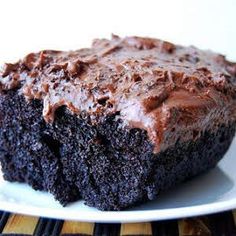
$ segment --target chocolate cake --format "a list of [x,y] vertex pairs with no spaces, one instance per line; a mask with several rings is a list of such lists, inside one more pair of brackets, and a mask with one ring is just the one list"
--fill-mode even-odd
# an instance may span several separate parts
[[47,191],[53,194],[58,201],[64,205],[82,198],[87,205],[103,210],[120,210],[149,200],[156,199],[160,192],[214,167],[227,151],[235,134],[236,112],[236,64],[226,60],[224,56],[192,47],[185,47],[152,38],[131,37],[121,38],[114,35],[111,40],[102,39],[94,41],[91,47],[69,52],[53,51],[48,50],[30,54],[15,64],[5,64],[0,73],[0,160],[5,180],[27,183],[35,189]]

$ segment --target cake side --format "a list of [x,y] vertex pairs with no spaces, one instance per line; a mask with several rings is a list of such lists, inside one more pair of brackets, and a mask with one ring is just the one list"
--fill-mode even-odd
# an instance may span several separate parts
[[64,205],[82,198],[89,205],[104,210],[119,210],[156,198],[160,192],[207,170],[214,167],[226,152],[235,134],[236,112],[236,64],[227,61],[223,56],[191,47],[183,47],[156,39],[135,37],[120,38],[114,35],[112,40],[95,40],[91,48],[68,52],[46,51],[30,54],[16,64],[6,64],[0,73],[0,160],[5,180],[25,182],[35,189],[49,192]]
[[42,102],[36,100],[26,103],[24,97],[18,95],[17,91],[9,91],[0,97],[0,159],[5,179],[11,181],[26,182],[35,189],[47,191],[53,194],[55,198],[65,205],[82,197],[89,206],[93,206],[103,210],[119,210],[156,198],[160,192],[209,169],[214,167],[228,149],[235,132],[235,123],[219,126],[214,133],[202,132],[200,137],[193,141],[179,142],[164,151],[157,154],[153,153],[153,144],[149,141],[146,130],[136,129],[131,129],[122,125],[122,120],[118,119],[114,115],[105,117],[103,121],[94,125],[86,114],[79,116],[74,115],[64,107],[57,110],[53,124],[46,123],[41,115]]

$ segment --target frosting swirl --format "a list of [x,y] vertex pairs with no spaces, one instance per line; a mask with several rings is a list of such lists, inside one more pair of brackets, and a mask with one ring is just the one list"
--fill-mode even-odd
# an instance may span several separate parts
[[55,110],[61,106],[67,106],[72,113],[79,114],[84,111],[91,116],[91,120],[95,123],[107,115],[116,113],[123,120],[125,125],[145,129],[154,145],[156,151],[162,150],[181,139],[182,141],[198,137],[202,131],[214,128],[222,123],[236,120],[235,110],[236,88],[236,64],[227,61],[224,56],[207,51],[203,51],[193,47],[185,47],[173,44],[168,42],[150,38],[132,37],[121,38],[113,35],[111,40],[104,39],[94,40],[92,47],[68,52],[54,51],[48,50],[30,54],[15,64],[5,64],[0,73],[0,91],[18,88],[20,94],[24,95],[27,100],[36,99],[43,100],[43,116],[46,122],[53,122]]

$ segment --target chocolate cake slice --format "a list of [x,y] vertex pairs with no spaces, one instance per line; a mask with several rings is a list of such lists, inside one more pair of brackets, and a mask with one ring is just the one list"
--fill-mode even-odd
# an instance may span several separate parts
[[27,183],[35,189],[47,191],[53,194],[58,201],[64,205],[82,198],[87,205],[103,210],[120,210],[156,198],[160,192],[214,167],[227,151],[235,134],[236,112],[236,64],[227,61],[224,56],[192,47],[184,47],[156,39],[136,37],[120,38],[114,35],[111,40],[95,40],[91,47],[74,51],[65,52],[48,50],[30,54],[15,64],[5,64],[0,73],[0,160],[4,177],[8,181],[15,181]]

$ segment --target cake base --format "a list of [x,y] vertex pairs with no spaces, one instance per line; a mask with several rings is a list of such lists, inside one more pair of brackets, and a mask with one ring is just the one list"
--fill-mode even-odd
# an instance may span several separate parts
[[82,198],[87,205],[96,207],[102,210],[120,210],[156,198],[160,192],[188,179],[215,166],[228,149],[235,133],[235,124],[221,125],[214,133],[204,132],[198,140],[175,144],[174,146],[158,154],[153,154],[153,146],[149,141],[145,130],[125,128],[121,120],[116,119],[116,115],[107,117],[101,122],[95,126],[91,125],[89,118],[84,113],[79,117],[73,115],[63,107],[57,110],[54,124],[45,123],[42,116],[42,101],[32,101],[27,103],[23,97],[18,95],[18,91],[9,91],[4,95],[0,95],[0,159],[5,180],[11,181],[26,182],[35,189],[47,191],[53,194],[56,199],[64,205]]

